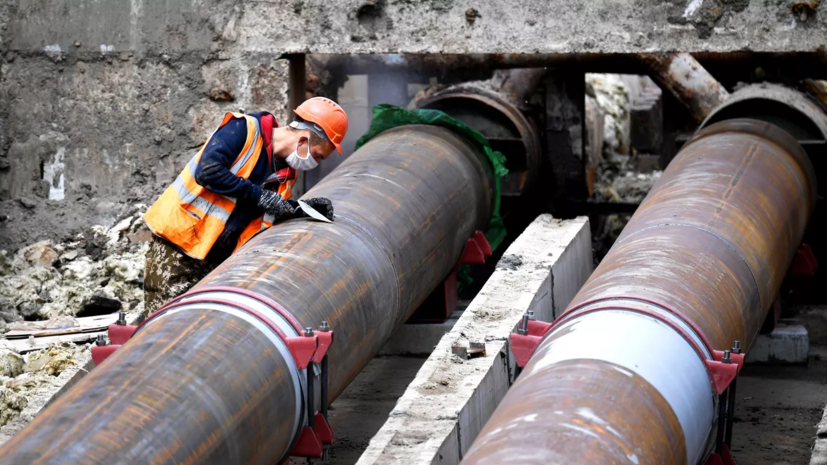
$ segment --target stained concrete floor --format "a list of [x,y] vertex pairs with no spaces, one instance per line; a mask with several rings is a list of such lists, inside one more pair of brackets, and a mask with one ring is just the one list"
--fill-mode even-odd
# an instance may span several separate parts
[[800,465],[809,463],[816,432],[816,426],[822,417],[822,412],[827,402],[827,346],[811,346],[808,366],[745,366],[738,380],[737,389],[737,400],[733,432],[733,455],[737,463],[743,465]]
[[[329,413],[329,419],[337,441],[330,449],[330,459],[324,465],[351,465],[356,463],[368,445],[370,440],[379,430],[387,419],[389,414],[426,360],[426,356],[419,357],[409,356],[380,356],[373,359],[340,396],[332,404]],[[294,458],[289,462],[294,465],[304,464],[307,460]]]

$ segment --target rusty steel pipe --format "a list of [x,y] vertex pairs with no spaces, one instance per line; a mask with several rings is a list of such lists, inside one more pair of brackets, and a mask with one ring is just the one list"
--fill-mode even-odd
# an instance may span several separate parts
[[815,175],[807,155],[793,137],[773,124],[751,120],[732,120],[710,126],[699,133],[680,152],[650,192],[607,255],[542,342],[463,460],[464,465],[511,463],[533,464],[574,463],[701,464],[715,440],[716,399],[704,361],[711,358],[711,350],[729,349],[737,339],[747,351],[775,298],[804,232],[816,198]]
[[449,87],[411,103],[413,107],[440,110],[476,129],[488,139],[494,149],[504,153],[509,174],[501,181],[502,196],[519,196],[526,192],[536,180],[541,162],[541,146],[539,133],[533,122],[526,118],[521,109],[547,73],[545,69],[510,69],[495,72],[495,76],[488,80],[465,83]]
[[376,354],[391,334],[454,268],[468,238],[487,223],[491,210],[493,186],[489,164],[469,143],[446,129],[429,126],[407,126],[387,131],[369,142],[305,195],[330,198],[336,207],[336,222],[329,224],[300,219],[278,224],[251,241],[196,286],[198,293],[149,321],[131,340],[49,407],[0,450],[0,464],[114,463],[167,464],[275,464],[285,456],[304,420],[301,394],[306,371],[298,369],[275,333],[242,309],[249,308],[268,315],[286,333],[296,331],[245,291],[274,301],[294,316],[301,327],[317,328],[325,320],[336,335],[329,352],[329,399],[333,401]]
[[703,121],[711,112],[722,104],[729,97],[729,93],[690,53],[673,53],[669,54],[646,54],[640,55],[640,59],[650,68],[653,79],[670,91],[690,112],[695,119],[699,122]]

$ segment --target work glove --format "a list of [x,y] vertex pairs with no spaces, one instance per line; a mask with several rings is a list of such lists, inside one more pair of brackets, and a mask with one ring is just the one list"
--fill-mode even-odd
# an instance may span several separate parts
[[[332,203],[328,198],[317,198],[303,199],[306,203],[331,221],[334,221],[334,209]],[[299,208],[296,210],[295,217],[307,217],[308,215]]]
[[257,204],[268,213],[272,214],[275,222],[290,218],[296,213],[296,208],[294,207],[278,193],[264,189],[260,198]]

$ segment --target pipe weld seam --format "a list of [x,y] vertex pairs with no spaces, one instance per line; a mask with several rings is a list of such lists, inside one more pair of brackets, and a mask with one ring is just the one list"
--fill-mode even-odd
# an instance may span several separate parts
[[625,241],[625,239],[643,231],[665,226],[674,226],[692,228],[707,233],[716,238],[729,247],[738,257],[744,264],[749,272],[754,283],[759,300],[759,308],[763,309],[763,298],[761,295],[761,290],[758,282],[752,269],[747,261],[733,245],[717,234],[713,232],[698,226],[682,223],[660,223],[636,230],[623,238]]
[[[399,272],[392,257],[392,255],[382,242],[369,230],[361,224],[350,218],[340,215],[334,215],[336,218],[344,220],[354,225],[365,233],[376,242],[376,243],[385,254],[394,272],[394,276],[397,293],[397,310],[401,309],[401,288],[399,282]],[[405,316],[402,312],[398,312],[400,316],[396,319],[400,319]]]

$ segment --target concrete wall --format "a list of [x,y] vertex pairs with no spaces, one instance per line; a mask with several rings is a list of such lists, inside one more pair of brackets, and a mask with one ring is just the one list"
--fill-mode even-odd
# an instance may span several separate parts
[[234,42],[236,51],[342,53],[509,53],[637,52],[648,50],[711,51],[751,50],[756,51],[815,51],[824,43],[827,5],[795,15],[788,1],[732,0],[664,0],[656,2],[645,0],[518,0],[506,2],[491,0],[429,0],[417,1],[359,0],[276,0],[249,2],[234,0],[171,0],[159,3],[146,0],[108,0],[95,2],[74,0],[12,0],[11,47],[16,50],[39,51],[48,45],[56,45],[67,51],[78,40],[82,51],[98,51],[101,45],[114,46],[114,50],[199,51],[209,48],[217,34],[221,40]]
[[0,102],[0,225],[0,249],[12,250],[43,238],[64,240],[93,224],[110,225],[134,203],[150,204],[171,181],[209,135],[226,111],[268,109],[284,122],[287,114],[287,64],[278,53],[241,53],[226,51],[234,36],[230,30],[240,9],[231,1],[187,1],[151,2],[141,0],[93,2],[78,1],[60,2],[20,0],[0,11]]
[[[0,5],[0,247],[11,250],[41,238],[64,238],[90,223],[109,224],[132,203],[151,203],[218,121],[222,112],[243,106],[246,110],[270,109],[283,120],[286,113],[286,63],[279,58],[286,52],[348,53],[512,53],[638,52],[676,49],[690,51],[813,51],[825,43],[827,8],[824,3],[808,15],[793,15],[787,2],[696,0],[579,0],[519,1],[465,0],[390,1],[386,0],[279,0],[248,2],[237,0],[99,0],[5,0]],[[221,100],[222,90],[230,92],[232,100]]]

